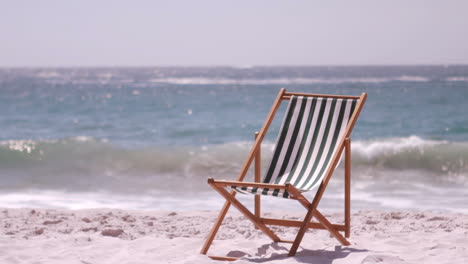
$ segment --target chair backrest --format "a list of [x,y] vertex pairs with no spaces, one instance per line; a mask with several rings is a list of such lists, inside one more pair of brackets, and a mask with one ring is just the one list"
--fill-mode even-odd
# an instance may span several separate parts
[[[263,182],[281,184],[290,183],[303,192],[309,190],[320,184],[328,169],[331,165],[332,158],[337,151],[346,131],[359,99],[318,97],[296,96],[291,96],[279,133],[271,161]],[[269,195],[289,197],[289,193],[278,190],[264,189],[259,191]]]

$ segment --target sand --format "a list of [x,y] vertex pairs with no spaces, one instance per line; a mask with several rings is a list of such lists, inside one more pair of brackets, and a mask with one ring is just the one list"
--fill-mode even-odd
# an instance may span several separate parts
[[[25,263],[68,263],[91,264],[120,263],[221,263],[198,253],[215,219],[217,213],[212,211],[196,212],[131,211],[104,209],[80,210],[24,209],[5,209],[0,209],[0,264]],[[314,230],[307,233],[295,257],[286,257],[290,245],[273,243],[239,214],[232,212],[226,219],[209,253],[216,255],[224,255],[242,257],[234,263],[407,263],[468,263],[468,215],[426,212],[403,212],[361,211],[352,213],[352,223],[351,246],[341,246],[324,230]],[[274,231],[283,239],[293,239],[297,228],[272,227]],[[324,214],[336,223],[342,222],[342,214]],[[299,219],[303,216],[298,212],[287,213],[286,218]],[[271,217],[283,216],[278,213],[270,213]]]

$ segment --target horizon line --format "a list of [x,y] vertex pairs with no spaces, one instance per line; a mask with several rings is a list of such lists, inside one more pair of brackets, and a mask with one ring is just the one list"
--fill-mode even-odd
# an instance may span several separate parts
[[257,65],[241,64],[237,65],[219,64],[207,65],[185,64],[181,64],[141,65],[74,65],[56,66],[48,65],[42,66],[38,65],[32,66],[12,66],[0,65],[0,69],[32,69],[75,68],[236,68],[240,69],[259,68],[292,67],[290,68],[299,67],[445,67],[464,66],[468,66],[468,63],[435,63],[433,64],[283,64],[263,65],[259,64]]

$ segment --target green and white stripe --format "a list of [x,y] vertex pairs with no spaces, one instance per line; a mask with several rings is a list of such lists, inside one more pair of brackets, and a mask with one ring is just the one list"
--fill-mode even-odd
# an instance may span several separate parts
[[[320,184],[338,147],[339,142],[343,137],[350,118],[354,111],[358,100],[354,99],[328,98],[314,97],[292,96],[284,117],[271,162],[264,179],[264,183],[284,184],[290,183],[301,191],[311,190]],[[251,193],[289,198],[289,193],[283,190],[275,189],[243,187],[231,187],[237,191],[243,193]]]

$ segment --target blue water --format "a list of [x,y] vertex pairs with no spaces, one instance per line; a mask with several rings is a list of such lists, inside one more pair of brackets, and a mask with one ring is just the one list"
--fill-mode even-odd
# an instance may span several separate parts
[[[181,202],[173,195],[183,188],[196,196],[201,193],[211,198],[206,182],[207,176],[234,180],[252,143],[253,133],[259,130],[280,88],[301,92],[359,95],[363,92],[368,93],[368,100],[353,133],[353,186],[360,208],[374,207],[383,208],[403,207],[412,209],[423,196],[425,208],[463,210],[467,195],[468,169],[468,66],[371,66],[365,67],[258,67],[244,68],[222,67],[90,68],[0,69],[0,192],[4,197],[2,206],[31,206],[79,208],[96,207],[162,208],[163,204],[151,199],[151,195],[164,196],[176,204]],[[264,164],[268,162],[279,125],[278,120],[273,123],[264,145]],[[448,197],[448,205],[441,204],[440,197]],[[335,202],[333,196],[326,205],[334,208]],[[338,179],[333,194],[339,196]],[[432,194],[433,200],[426,197],[428,192]],[[192,208],[204,207],[202,202]]]

